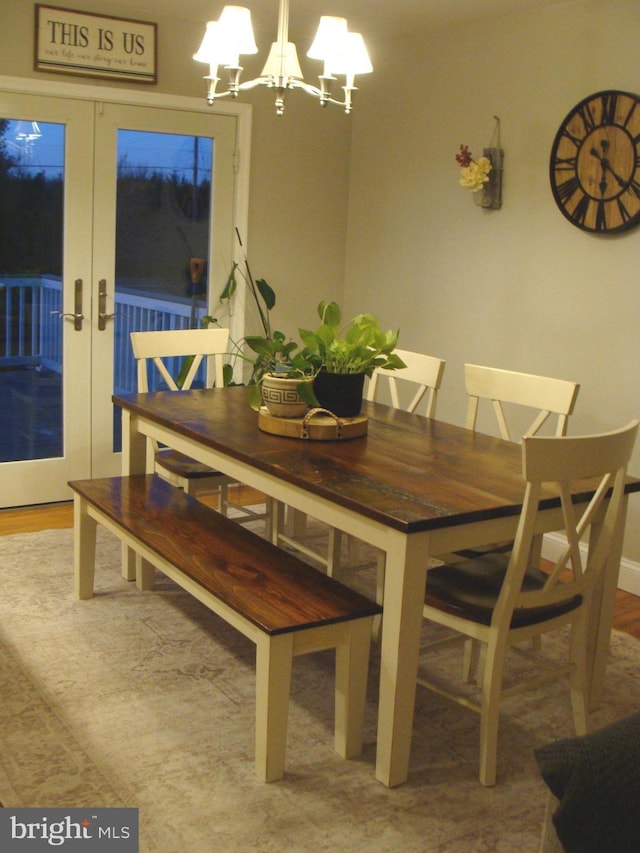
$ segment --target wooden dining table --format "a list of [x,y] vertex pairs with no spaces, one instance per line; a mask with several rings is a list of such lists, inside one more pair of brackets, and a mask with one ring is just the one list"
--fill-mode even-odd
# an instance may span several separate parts
[[[525,489],[522,473],[522,450],[520,445],[443,422],[403,412],[381,404],[365,402],[362,411],[368,417],[367,434],[342,441],[313,441],[270,434],[259,429],[257,413],[249,407],[245,386],[216,389],[115,395],[113,400],[123,413],[123,475],[144,473],[151,461],[146,438],[154,439],[206,464],[271,497],[381,549],[386,554],[375,776],[389,788],[405,782],[408,775],[425,582],[431,556],[514,537]],[[621,536],[593,615],[591,659],[603,665],[591,668],[591,698],[596,703],[602,688],[605,655],[600,653],[609,642],[622,543]],[[550,491],[542,497],[539,533],[561,528],[559,500]],[[585,481],[575,485],[574,501],[587,502],[593,493],[592,484]],[[626,494],[640,490],[640,480],[629,476]]]

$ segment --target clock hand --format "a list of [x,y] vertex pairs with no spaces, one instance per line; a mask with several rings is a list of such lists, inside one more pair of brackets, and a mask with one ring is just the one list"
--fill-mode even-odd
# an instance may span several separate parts
[[[624,188],[627,182],[618,175],[611,167],[608,157],[606,156],[609,146],[609,140],[604,139],[600,142],[604,157],[598,157],[599,158],[604,171],[607,170],[611,173],[621,188]],[[592,149],[592,154],[594,153],[594,149]],[[597,156],[597,152],[595,152]]]
[[609,161],[606,158],[601,161],[604,168],[610,172],[620,187],[624,188],[628,182],[622,178],[614,171],[610,165]]
[[598,159],[601,165],[602,171],[602,175],[601,179],[599,183],[599,188],[602,196],[605,194],[608,185],[606,179],[606,174],[607,162],[604,158],[600,156],[599,152],[595,148],[591,148],[590,153]]

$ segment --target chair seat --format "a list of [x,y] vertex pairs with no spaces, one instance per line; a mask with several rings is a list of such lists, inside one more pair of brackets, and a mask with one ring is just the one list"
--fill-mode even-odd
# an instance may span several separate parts
[[171,473],[177,476],[189,479],[220,477],[221,481],[229,479],[223,474],[181,453],[170,448],[164,448],[159,450],[156,456],[156,462]]
[[465,549],[455,552],[456,555],[467,559],[473,559],[484,558],[491,554],[509,554],[513,548],[513,540],[507,542],[495,543],[485,546],[469,549]]
[[[425,605],[486,625],[490,623],[509,563],[509,555],[492,553],[481,559],[472,559],[431,569],[428,573],[425,600]],[[581,605],[582,597],[577,595],[556,605],[549,605],[533,608],[515,608],[510,627],[517,628],[538,623],[569,612]],[[542,589],[548,576],[536,568],[529,568],[526,572],[522,588],[523,593]]]

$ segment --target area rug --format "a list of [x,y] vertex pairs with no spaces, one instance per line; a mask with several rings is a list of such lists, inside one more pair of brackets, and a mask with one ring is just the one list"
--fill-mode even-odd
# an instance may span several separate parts
[[[72,530],[0,537],[0,799],[6,807],[138,807],[142,852],[147,853],[212,853],[352,851],[356,853],[506,853],[537,850],[547,794],[532,753],[537,746],[573,734],[568,693],[561,683],[510,700],[501,716],[498,785],[486,790],[477,782],[478,716],[418,689],[409,781],[390,791],[375,780],[376,706],[379,664],[376,646],[372,653],[364,754],[353,762],[340,759],[332,748],[333,665],[330,653],[295,660],[287,750],[287,771],[283,780],[267,785],[258,781],[253,769],[254,651],[252,644],[167,580],[160,578],[155,591],[141,593],[119,576],[120,546],[106,531],[99,531],[96,595],[90,601],[76,602],[72,594]],[[640,709],[639,644],[632,638],[615,632],[607,672],[605,701],[592,720],[597,728]],[[559,652],[561,640],[550,641],[549,653]]]

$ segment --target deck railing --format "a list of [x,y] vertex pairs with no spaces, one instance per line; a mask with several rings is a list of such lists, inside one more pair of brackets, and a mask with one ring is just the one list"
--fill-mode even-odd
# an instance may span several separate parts
[[22,277],[2,276],[0,280],[0,363],[5,367],[41,364],[53,370],[60,370],[62,347],[61,322],[54,312],[61,312],[61,281],[52,277]]
[[[19,277],[15,276],[1,276],[0,284],[0,367],[40,366],[58,373],[62,373],[63,351],[63,329],[69,329],[62,318],[62,287],[60,278],[49,276]],[[206,310],[204,303],[162,294],[150,296],[145,282],[119,282],[115,297],[114,318],[114,390],[118,393],[135,391],[137,383],[135,361],[132,354],[129,338],[130,331],[151,330],[184,329],[199,325]]]

